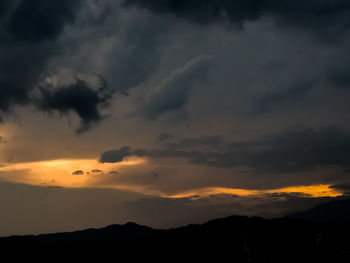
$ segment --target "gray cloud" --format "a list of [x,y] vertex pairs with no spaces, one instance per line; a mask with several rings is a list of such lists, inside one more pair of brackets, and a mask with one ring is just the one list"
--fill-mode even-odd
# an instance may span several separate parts
[[266,16],[271,17],[279,24],[286,26],[295,26],[303,30],[307,29],[333,33],[334,34],[340,34],[348,29],[348,17],[350,9],[350,4],[345,0],[330,1],[326,0],[310,0],[297,3],[292,0],[281,1],[275,0],[261,0],[249,1],[241,0],[237,1],[223,0],[213,1],[179,0],[166,0],[161,2],[154,0],[124,0],[124,5],[129,7],[134,6],[147,9],[157,14],[172,14],[198,24],[205,25],[217,22],[236,25],[239,29],[244,26],[245,22],[257,20]]
[[260,98],[257,99],[256,106],[256,113],[259,114],[273,111],[277,109],[282,105],[284,107],[301,99],[314,87],[315,83],[314,81],[307,81],[304,83],[298,84],[289,88],[289,89],[283,91],[279,90],[274,91],[264,95]]
[[29,92],[35,84],[39,75],[44,69],[49,55],[53,52],[52,48],[44,44],[39,44],[34,46],[30,45],[25,45],[23,46],[15,44],[13,46],[9,45],[5,45],[0,48],[1,53],[3,58],[0,65],[0,109],[3,114],[11,111],[14,105],[24,105],[30,103]]
[[160,133],[157,137],[157,141],[161,142],[166,141],[169,139],[171,139],[173,136],[170,134],[166,132],[164,132]]
[[[9,17],[7,32],[17,40],[22,41],[29,41],[38,42],[48,40],[53,40],[61,34],[65,26],[74,22],[77,12],[80,6],[80,0],[64,0],[58,1],[56,0],[48,2],[44,0],[20,0]],[[8,6],[5,2],[5,7]]]
[[115,163],[123,161],[124,158],[131,155],[130,147],[128,147],[124,146],[119,149],[106,151],[107,152],[102,153],[100,158],[99,162],[104,163]]
[[160,85],[141,109],[142,114],[149,119],[153,120],[163,114],[176,111],[184,107],[187,102],[191,89],[200,84],[206,77],[210,68],[213,63],[213,59],[211,56],[201,55],[186,63],[183,67],[176,70]]
[[167,141],[162,144],[165,144],[167,148],[174,150],[207,150],[224,150],[228,148],[225,145],[225,140],[223,136],[204,136],[206,137],[196,138],[181,138],[171,137],[174,139],[171,141]]
[[[56,111],[65,115],[69,112],[75,112],[81,118],[81,125],[77,130],[78,134],[87,130],[102,119],[98,108],[107,105],[107,97],[100,97],[100,92],[93,91],[83,87],[82,82],[78,85],[69,84],[54,91],[42,89],[41,100],[38,104],[37,96],[33,102],[31,94],[38,86],[41,76],[59,67],[67,67],[76,72],[102,72],[105,81],[112,84],[108,91],[126,95],[129,89],[136,86],[142,81],[148,78],[157,64],[159,57],[160,40],[165,36],[160,34],[167,28],[167,23],[157,23],[156,19],[151,19],[146,15],[136,14],[139,19],[137,24],[135,20],[135,14],[123,13],[118,1],[90,1],[86,2],[78,0],[68,1],[55,0],[48,3],[42,0],[16,1],[1,1],[1,16],[0,37],[2,60],[0,64],[0,117],[13,112],[14,107],[21,105],[36,105],[40,111]],[[108,60],[103,58],[108,50],[109,54]],[[104,61],[101,65],[98,61]],[[73,98],[79,96],[79,100]]]
[[3,24],[5,28],[0,35],[0,41],[3,45],[0,49],[3,58],[0,65],[0,109],[2,113],[10,113],[15,105],[23,105],[34,104],[43,111],[56,110],[62,113],[65,113],[71,110],[76,112],[81,119],[81,126],[77,132],[82,132],[86,130],[94,123],[101,119],[96,107],[106,101],[106,98],[102,98],[98,96],[97,92],[91,90],[86,86],[84,82],[80,81],[73,85],[68,85],[54,91],[47,90],[41,86],[41,97],[39,102],[37,97],[33,100],[31,93],[38,85],[41,75],[48,71],[48,66],[50,59],[60,53],[64,47],[57,45],[56,39],[62,35],[65,27],[69,24],[73,24],[81,8],[81,4],[80,0],[67,1],[53,1],[49,2],[41,0],[31,0],[27,1],[18,1],[4,2],[2,12],[4,13],[2,17],[5,20]]
[[36,103],[39,109],[46,111],[58,111],[67,114],[71,111],[75,111],[81,120],[80,126],[77,130],[77,133],[81,133],[87,131],[93,125],[100,121],[102,117],[99,111],[99,107],[107,104],[111,97],[111,93],[108,89],[104,79],[100,76],[97,76],[101,85],[91,87],[87,82],[78,78],[72,83],[66,86],[58,88],[40,87],[40,95],[39,99]]
[[[251,107],[256,112],[271,112],[292,108],[293,103],[309,94],[308,85],[317,91],[318,87],[313,86],[314,79],[320,76],[297,71],[291,66],[278,75],[274,75],[267,69],[262,70],[262,74],[253,78],[257,83],[244,78],[252,72],[259,72],[261,65],[248,67],[249,54],[260,47],[249,49],[249,43],[257,41],[261,36],[238,45],[230,39],[230,32],[220,32],[220,42],[210,41],[218,30],[213,28],[204,32],[186,24],[177,24],[171,19],[151,15],[139,9],[123,9],[119,7],[120,2],[102,1],[89,7],[80,1],[54,1],[55,10],[39,17],[47,22],[47,28],[37,28],[37,19],[27,25],[23,21],[31,14],[37,13],[45,7],[44,1],[35,0],[28,4],[24,1],[4,1],[2,11],[5,15],[0,18],[4,20],[0,41],[4,44],[0,50],[3,55],[0,78],[0,109],[2,113],[10,113],[15,105],[29,105],[33,102],[28,93],[36,86],[41,74],[50,70],[56,66],[72,67],[76,72],[100,72],[109,84],[110,91],[128,94],[131,88],[141,86],[133,95],[137,96],[139,91],[147,100],[139,112],[151,121],[167,113],[174,113],[184,110],[185,106],[199,106],[191,101],[195,86],[203,86],[204,95],[197,100],[205,104],[208,96],[211,104],[218,101],[228,115],[230,110],[240,113],[244,107]],[[222,66],[216,70],[209,66],[212,62],[197,63],[188,69],[178,66],[201,54],[216,54],[224,51],[225,57],[216,56]],[[331,85],[344,85],[348,66],[343,62],[344,70],[335,69],[329,78]],[[280,72],[288,64],[294,65],[290,58],[298,57],[297,51],[290,50],[287,42],[276,44],[285,47],[291,55],[281,59],[286,63],[280,67]],[[71,109],[77,113],[81,119],[83,131],[100,121],[87,121],[87,117],[77,111],[80,105],[72,105]],[[18,24],[18,28],[11,33],[10,21],[15,21],[14,14],[19,12],[25,14]],[[277,79],[303,79],[302,74],[312,75],[300,83],[288,83],[288,87],[283,87],[284,83]],[[232,3],[209,3],[206,8],[223,10]],[[151,93],[143,89],[149,79],[158,89]],[[315,5],[312,3],[299,12],[312,12]],[[90,116],[95,115],[101,117],[93,102]],[[325,77],[330,69],[315,68],[315,72],[321,71]],[[328,50],[339,50],[339,54],[343,54],[342,49],[335,44]],[[194,3],[194,7],[199,13],[202,8],[200,3]],[[207,81],[208,67],[214,77]],[[171,73],[167,79],[163,77],[176,67],[180,68]],[[340,8],[332,8],[334,15],[339,14]],[[325,10],[326,2],[322,2],[319,10]],[[28,34],[32,31],[33,37],[21,35],[22,31]],[[190,42],[185,42],[189,35],[194,35]],[[163,50],[172,50],[179,45],[179,50],[168,52]],[[341,1],[335,6],[347,7]],[[65,114],[66,110],[61,111],[57,106],[55,110]],[[311,62],[306,68],[314,68]],[[271,88],[264,92],[265,85]],[[152,5],[152,1],[141,5]],[[210,22],[218,21],[216,16]],[[259,62],[267,59],[256,58]],[[322,60],[314,63],[322,65]],[[267,78],[268,82],[263,82],[262,78]],[[256,100],[254,106],[250,100]],[[247,28],[247,35],[252,34]],[[30,29],[19,29],[26,26]],[[262,86],[258,91],[257,84]],[[184,1],[184,9],[188,8]],[[208,94],[208,90],[212,90],[212,94]],[[194,40],[198,36],[198,43]],[[320,55],[316,52],[312,56]],[[163,70],[162,75],[157,75]]]
[[350,184],[348,183],[338,183],[336,184],[335,184],[331,186],[330,187],[334,189],[339,190],[347,194],[348,196],[350,193]]
[[113,163],[122,162],[124,158],[130,156],[134,156],[143,157],[147,155],[147,151],[142,149],[136,149],[132,150],[130,147],[124,146],[120,148],[115,150],[110,150],[105,152],[101,154],[99,162],[102,163]]
[[257,172],[278,173],[282,173],[313,170],[319,167],[337,166],[346,168],[350,168],[350,134],[341,131],[333,127],[318,129],[310,129],[287,132],[261,138],[255,141],[241,142],[225,142],[221,141],[220,137],[211,137],[196,139],[184,139],[172,144],[171,148],[145,151],[137,150],[134,151],[127,147],[120,148],[128,150],[121,154],[121,150],[112,151],[106,152],[101,154],[100,162],[118,162],[122,161],[124,157],[132,155],[139,156],[147,156],[151,158],[184,158],[195,164],[202,165],[222,167],[240,167],[245,166],[251,168]]

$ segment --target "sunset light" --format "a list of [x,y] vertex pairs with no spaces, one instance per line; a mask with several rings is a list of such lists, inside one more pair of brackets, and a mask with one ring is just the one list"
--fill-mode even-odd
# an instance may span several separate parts
[[213,187],[195,190],[187,192],[169,196],[175,198],[190,198],[194,199],[203,198],[207,198],[211,196],[221,195],[244,196],[242,197],[257,196],[261,196],[271,194],[281,194],[285,193],[294,194],[299,194],[302,196],[309,196],[314,198],[321,197],[335,197],[340,196],[344,194],[331,188],[330,189],[330,185],[315,185],[311,186],[298,186],[267,190],[258,190],[238,189],[218,187]]
[[141,158],[128,158],[122,162],[115,164],[107,164],[109,163],[102,164],[93,159],[63,159],[21,163],[8,163],[0,167],[0,178],[7,181],[35,185],[70,187],[76,188],[79,187],[94,187],[92,182],[101,175],[110,176],[117,174],[119,169],[123,167],[139,165],[147,161]]
[[[31,261],[30,255],[45,255],[47,263],[61,256],[68,260],[71,252],[76,252],[77,258],[107,262],[114,258],[118,260],[162,262],[173,261],[258,263],[277,262],[321,263],[326,262],[350,262],[350,0],[16,0],[0,0],[0,252],[12,250],[8,261]],[[25,260],[16,260],[15,255],[23,255]]]

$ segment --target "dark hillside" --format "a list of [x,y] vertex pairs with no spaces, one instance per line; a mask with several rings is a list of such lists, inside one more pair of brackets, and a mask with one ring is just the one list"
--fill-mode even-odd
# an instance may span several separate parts
[[234,262],[350,262],[350,234],[349,221],[327,222],[313,222],[289,218],[267,220],[260,218],[251,218],[239,216],[234,216],[226,218],[213,220],[201,225],[190,225],[179,228],[167,230],[157,230],[132,223],[124,225],[114,225],[101,229],[91,229],[69,233],[62,233],[33,236],[17,236],[0,238],[0,244],[2,255],[9,255],[13,258],[54,259],[64,260],[68,259],[87,260],[95,259],[101,262],[111,261],[116,262],[123,259],[136,260],[168,261],[209,260],[219,262],[226,260]]

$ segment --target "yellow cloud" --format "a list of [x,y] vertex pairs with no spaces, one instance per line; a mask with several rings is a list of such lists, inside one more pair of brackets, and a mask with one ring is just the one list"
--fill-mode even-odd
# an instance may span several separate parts
[[33,185],[59,186],[64,187],[75,188],[92,187],[121,189],[146,194],[162,197],[173,198],[203,198],[215,195],[235,195],[243,197],[250,196],[262,196],[267,194],[282,193],[295,193],[316,198],[319,197],[335,197],[343,194],[327,185],[297,186],[266,190],[255,190],[220,187],[211,187],[196,189],[171,195],[164,194],[161,189],[157,189],[150,187],[130,184],[126,185],[121,184],[101,185],[99,180],[101,176],[116,176],[119,169],[126,166],[136,166],[146,163],[147,159],[136,157],[130,157],[119,163],[112,164],[108,163],[100,164],[97,160],[91,159],[62,159],[33,162],[15,163],[8,163],[0,167],[0,179],[8,181]]
[[183,198],[187,197],[194,198],[203,198],[211,196],[220,195],[226,195],[249,196],[260,196],[268,194],[281,193],[295,193],[316,198],[319,197],[335,197],[344,194],[330,187],[330,185],[312,185],[310,186],[296,186],[276,189],[266,190],[253,190],[241,189],[218,187],[213,187],[198,189],[169,196],[169,197],[174,198]]
[[[43,161],[18,163],[9,163],[0,167],[0,178],[7,181],[36,185],[58,186],[67,187],[93,187],[92,183],[96,177],[101,174],[95,172],[100,169],[101,173],[107,174],[111,171],[115,171],[124,166],[128,166],[137,165],[145,162],[145,159],[137,158],[128,158],[122,162],[115,164],[101,164],[93,159],[63,159]],[[73,173],[76,171],[82,171],[82,173]]]

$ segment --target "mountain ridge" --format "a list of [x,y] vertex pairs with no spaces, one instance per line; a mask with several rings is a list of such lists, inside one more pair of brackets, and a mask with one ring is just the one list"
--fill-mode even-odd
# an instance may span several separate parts
[[67,258],[90,260],[106,261],[114,257],[131,260],[176,261],[192,260],[197,262],[204,260],[222,261],[234,259],[234,262],[280,263],[285,262],[345,262],[350,260],[350,231],[349,226],[350,220],[319,222],[289,217],[270,219],[242,216],[232,216],[210,220],[202,224],[191,224],[181,227],[169,229],[155,229],[130,222],[123,225],[116,224],[107,226],[103,228],[92,228],[70,232],[35,235],[0,237],[0,250],[3,255],[9,255],[16,259],[23,256],[27,259],[42,257],[47,259],[55,255],[56,259],[67,260]]
[[347,198],[335,199],[315,206],[307,210],[294,213],[287,216],[288,217],[307,220],[321,222],[331,221],[338,220],[350,220],[350,200],[347,196]]

